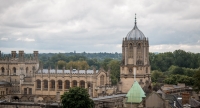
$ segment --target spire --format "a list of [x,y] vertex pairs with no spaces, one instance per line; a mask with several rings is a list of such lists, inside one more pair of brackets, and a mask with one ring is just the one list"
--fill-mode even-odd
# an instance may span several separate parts
[[136,19],[136,12],[135,15],[135,26],[137,24]]

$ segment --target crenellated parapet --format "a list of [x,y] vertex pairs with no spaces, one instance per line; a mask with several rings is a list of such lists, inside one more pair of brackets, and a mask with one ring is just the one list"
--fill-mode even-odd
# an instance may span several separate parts
[[0,63],[17,63],[21,62],[29,64],[27,63],[37,63],[39,61],[38,58],[38,51],[34,51],[33,54],[25,54],[24,51],[20,50],[19,53],[16,53],[16,51],[11,51],[11,54],[2,54],[0,50]]

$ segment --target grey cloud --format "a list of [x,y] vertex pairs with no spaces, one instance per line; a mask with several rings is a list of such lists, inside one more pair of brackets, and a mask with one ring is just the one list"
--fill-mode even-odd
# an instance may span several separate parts
[[[200,40],[199,34],[200,22],[200,17],[198,13],[200,2],[195,0],[191,1],[187,0],[170,0],[164,1],[156,0],[152,1],[140,0],[136,1],[130,0],[125,1],[119,0],[101,1],[103,0],[92,1],[88,2],[88,0],[73,0],[69,1],[61,0],[42,1],[36,0],[25,1],[0,1],[1,5],[0,6],[0,38],[5,37],[9,38],[9,41],[0,41],[0,46],[4,48],[14,48],[35,49],[45,51],[63,51],[67,52],[76,50],[77,52],[81,51],[96,52],[121,52],[121,47],[115,47],[121,44],[122,40],[133,27],[135,18],[135,13],[137,13],[137,24],[140,29],[150,41],[150,45],[171,44],[190,44],[192,45],[197,44],[197,40]],[[24,38],[35,39],[35,42],[24,42],[14,41],[18,38]]]

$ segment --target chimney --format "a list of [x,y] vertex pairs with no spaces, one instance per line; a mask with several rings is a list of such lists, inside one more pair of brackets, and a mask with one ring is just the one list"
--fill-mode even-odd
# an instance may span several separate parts
[[182,95],[182,104],[184,105],[185,104],[189,104],[189,102],[190,94],[185,92],[183,92]]

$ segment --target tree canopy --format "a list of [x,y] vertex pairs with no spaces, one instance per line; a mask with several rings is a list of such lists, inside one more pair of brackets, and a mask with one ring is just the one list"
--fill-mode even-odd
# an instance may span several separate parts
[[200,89],[200,69],[194,74],[193,79],[194,77],[194,83],[193,87],[196,92],[199,93]]
[[72,87],[74,88],[70,88],[69,91],[70,92],[66,92],[61,96],[61,100],[63,107],[64,108],[92,108],[94,107],[94,103],[92,99],[90,99],[89,95],[86,89],[84,88],[76,87]]

